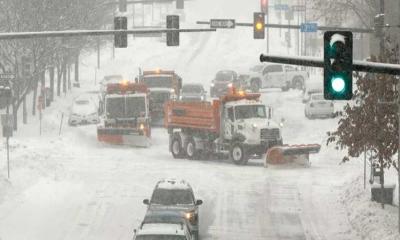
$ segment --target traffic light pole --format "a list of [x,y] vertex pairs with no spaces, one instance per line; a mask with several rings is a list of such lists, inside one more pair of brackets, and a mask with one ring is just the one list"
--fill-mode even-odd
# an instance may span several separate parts
[[94,36],[111,35],[120,34],[122,33],[135,35],[157,33],[168,33],[183,32],[187,33],[192,32],[215,32],[217,29],[144,29],[140,30],[80,30],[58,31],[34,32],[20,32],[4,33],[0,33],[0,40],[7,40],[28,39],[39,38],[62,37],[67,37],[88,36]]
[[[266,54],[268,55],[261,54],[260,59],[261,62],[271,62],[285,64],[304,66],[324,68],[324,63],[323,59],[318,58],[314,57],[304,57],[306,56],[298,57],[282,56],[276,55]],[[361,61],[353,61],[352,71],[356,71],[374,73],[379,73],[395,75],[400,75],[400,64],[392,64],[371,62]]]

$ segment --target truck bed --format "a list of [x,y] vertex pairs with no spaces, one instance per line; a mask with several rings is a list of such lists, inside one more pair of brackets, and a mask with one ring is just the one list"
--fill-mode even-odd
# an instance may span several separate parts
[[207,131],[217,133],[219,132],[220,124],[220,118],[219,109],[220,103],[217,99],[212,102],[195,102],[173,101],[168,101],[164,106],[165,115],[164,113],[164,124],[166,128],[187,128]]

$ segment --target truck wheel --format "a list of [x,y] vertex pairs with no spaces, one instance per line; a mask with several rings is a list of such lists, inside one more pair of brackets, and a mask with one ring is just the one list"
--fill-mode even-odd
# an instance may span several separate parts
[[296,89],[303,90],[303,85],[304,81],[303,77],[298,76],[296,77],[292,80],[292,85],[293,89]]
[[236,143],[232,145],[230,151],[230,157],[233,162],[237,165],[246,165],[248,161],[248,157],[245,152],[243,147],[242,144],[238,143]]
[[186,142],[185,146],[185,150],[187,158],[191,160],[198,160],[199,158],[199,152],[196,148],[196,146],[195,142],[193,138],[191,138]]
[[181,139],[179,135],[174,134],[173,139],[172,137],[171,148],[171,152],[173,156],[175,159],[182,158],[183,158],[184,154],[184,149],[183,151]]
[[253,79],[251,82],[251,90],[254,92],[259,92],[260,88],[260,81],[257,79]]

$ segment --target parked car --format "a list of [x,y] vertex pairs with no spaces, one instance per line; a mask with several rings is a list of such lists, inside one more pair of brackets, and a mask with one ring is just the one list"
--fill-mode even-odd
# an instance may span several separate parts
[[310,100],[306,103],[305,108],[305,116],[310,119],[312,118],[319,117],[331,117],[331,118],[335,117],[334,110],[334,105],[333,101],[325,100],[323,94],[321,93],[313,93],[315,94],[311,94]]
[[99,123],[99,119],[98,108],[96,104],[90,97],[86,96],[80,96],[74,100],[69,117],[68,123],[72,126],[83,124],[95,124]]
[[321,93],[323,92],[321,88],[314,87],[316,88],[308,88],[304,91],[303,96],[302,102],[305,103],[307,103],[310,99],[311,98],[311,94],[317,93]]
[[166,179],[167,180],[162,180],[157,183],[153,191],[151,199],[147,199],[143,200],[144,204],[148,205],[148,211],[160,210],[167,209],[172,210],[185,215],[189,222],[195,239],[198,239],[199,231],[199,206],[203,203],[202,200],[195,199],[192,187],[184,180]]
[[[274,64],[266,64],[264,65],[258,65],[252,69],[246,82],[247,87],[254,92],[259,92],[260,89],[267,88],[281,88],[283,92],[290,89],[290,88],[303,90],[305,82],[309,77],[308,72],[299,70],[296,68],[288,65]],[[263,66],[261,72],[259,66]]]
[[182,88],[180,96],[180,100],[187,101],[205,101],[206,99],[206,92],[201,84],[184,84]]
[[217,72],[217,73],[214,79],[212,80],[210,90],[210,96],[213,97],[219,97],[225,95],[230,87],[233,87],[234,82],[238,82],[237,81],[238,76],[236,72],[231,70],[224,70]]
[[133,239],[136,240],[192,240],[192,237],[187,227],[183,224],[172,224],[159,223],[155,224],[142,224],[140,228],[134,231],[134,235]]

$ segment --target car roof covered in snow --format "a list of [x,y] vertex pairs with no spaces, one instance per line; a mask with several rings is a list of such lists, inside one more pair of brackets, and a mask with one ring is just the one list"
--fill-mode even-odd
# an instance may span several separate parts
[[167,189],[191,189],[191,187],[185,180],[169,179],[163,179],[158,182],[156,187],[158,188]]
[[152,224],[154,223],[150,223],[148,224],[143,224],[141,228],[139,230],[137,235],[173,235],[184,236],[185,232],[182,224],[176,224],[158,223]]

